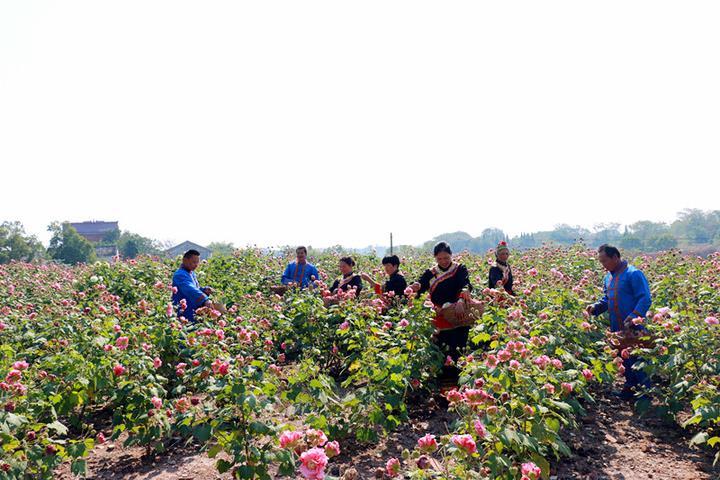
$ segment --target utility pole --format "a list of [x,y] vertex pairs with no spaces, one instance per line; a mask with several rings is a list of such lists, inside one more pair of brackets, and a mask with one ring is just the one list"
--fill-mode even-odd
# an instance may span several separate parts
[[391,231],[390,236],[390,255],[393,255],[393,235]]

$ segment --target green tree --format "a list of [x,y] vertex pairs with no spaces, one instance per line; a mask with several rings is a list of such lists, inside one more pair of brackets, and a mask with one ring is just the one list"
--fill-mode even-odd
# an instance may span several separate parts
[[120,237],[121,234],[119,229],[114,229],[109,231],[104,235],[104,236],[101,242],[102,244],[111,245],[115,245],[118,241]]
[[68,264],[89,263],[96,259],[94,248],[90,242],[78,234],[77,230],[67,222],[62,223],[54,222],[47,228],[52,234],[48,251],[51,258]]
[[161,249],[159,243],[152,239],[127,231],[123,231],[120,235],[117,242],[118,247],[118,251],[123,258],[134,258],[140,255],[152,255],[159,254]]
[[671,228],[674,235],[690,245],[697,244],[705,244],[712,243],[714,239],[720,232],[720,211],[712,211],[706,212],[696,209],[686,209],[678,214],[678,219],[672,224]]
[[5,221],[0,226],[0,264],[4,264],[14,260],[30,262],[43,257],[45,253],[44,248],[35,236],[28,235],[25,233],[23,225],[19,222],[11,222]]
[[620,240],[620,245],[623,249],[632,250],[641,250],[643,246],[643,242],[639,238],[632,235],[628,233],[622,236]]
[[673,235],[669,233],[665,233],[660,235],[654,236],[649,238],[646,244],[646,248],[651,251],[663,251],[672,249],[677,247],[678,243],[677,239]]
[[231,242],[212,242],[206,247],[212,251],[213,255],[232,255],[236,248]]

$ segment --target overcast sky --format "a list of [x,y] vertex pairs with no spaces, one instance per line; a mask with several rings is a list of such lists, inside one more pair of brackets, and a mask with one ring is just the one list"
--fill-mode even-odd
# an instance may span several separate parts
[[391,230],[397,243],[417,244],[443,232],[464,230],[474,235],[492,225],[512,234],[550,228],[559,223],[589,225],[612,221],[628,223],[641,219],[672,221],[682,208],[720,209],[720,1],[511,2],[339,1],[315,2],[62,1],[0,0],[0,220],[19,220],[46,242],[45,228],[52,220],[119,220],[121,228],[163,240],[269,245],[305,243],[316,246],[385,244]]

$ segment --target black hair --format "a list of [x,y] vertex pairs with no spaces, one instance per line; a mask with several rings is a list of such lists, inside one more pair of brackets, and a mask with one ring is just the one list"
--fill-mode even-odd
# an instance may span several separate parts
[[300,252],[300,251],[304,251],[304,252],[307,256],[307,248],[304,246],[298,246],[296,249],[296,254]]
[[348,256],[349,257],[344,257],[340,258],[340,261],[344,263],[345,263],[351,267],[353,267],[355,266],[355,262],[352,258]]
[[450,246],[447,242],[441,241],[435,245],[433,251],[433,255],[436,256],[440,253],[445,252],[451,255],[452,255],[452,252]]
[[383,265],[388,264],[390,264],[394,266],[399,267],[400,263],[401,263],[399,257],[396,255],[392,255],[390,256],[386,256],[382,259],[382,263]]
[[608,244],[603,244],[598,248],[598,252],[604,252],[607,256],[612,257],[616,257],[621,258],[621,254],[618,248],[615,247]]
[[192,257],[193,256],[200,256],[200,252],[194,249],[189,249],[191,250],[186,251],[183,256],[183,259],[188,259]]

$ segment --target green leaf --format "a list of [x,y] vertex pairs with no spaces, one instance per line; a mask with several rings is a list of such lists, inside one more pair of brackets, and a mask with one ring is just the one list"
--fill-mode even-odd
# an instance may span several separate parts
[[537,466],[541,468],[542,472],[542,476],[546,479],[549,478],[550,470],[550,465],[548,461],[542,456],[536,453],[532,453],[531,457],[533,461]]
[[691,439],[690,444],[691,445],[701,445],[707,442],[709,438],[709,434],[706,432],[702,432],[697,434]]
[[219,473],[226,473],[233,465],[232,463],[222,459],[219,459],[216,464],[216,467]]
[[77,459],[79,460],[74,460],[71,464],[71,473],[76,476],[84,476],[86,473],[86,461],[81,459]]
[[57,420],[49,424],[47,424],[47,428],[55,431],[57,435],[63,436],[67,434],[68,430],[62,423]]
[[720,437],[716,436],[713,437],[707,440],[707,443],[710,447],[714,447],[716,444],[720,442]]
[[201,424],[194,427],[192,431],[193,436],[199,441],[203,443],[208,441],[211,436],[212,430],[211,424]]

